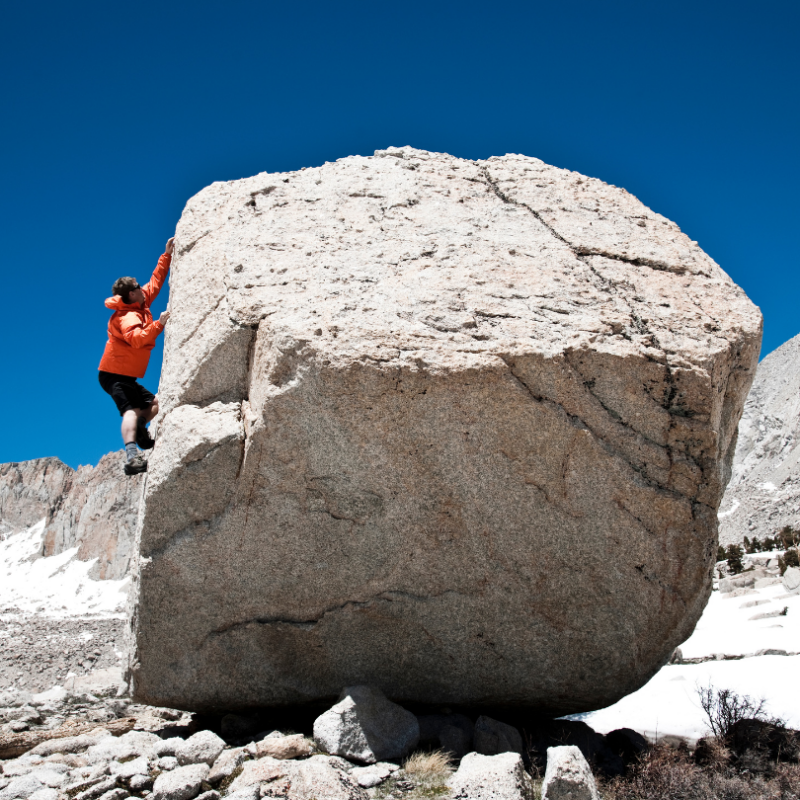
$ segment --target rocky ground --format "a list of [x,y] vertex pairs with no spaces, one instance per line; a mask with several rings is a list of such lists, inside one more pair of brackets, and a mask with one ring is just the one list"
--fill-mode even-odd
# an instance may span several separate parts
[[122,674],[123,640],[126,623],[123,619],[108,618],[54,619],[37,615],[5,610],[0,612],[0,690],[15,687],[33,693],[43,692],[57,685],[79,688],[88,681],[94,687],[118,684]]

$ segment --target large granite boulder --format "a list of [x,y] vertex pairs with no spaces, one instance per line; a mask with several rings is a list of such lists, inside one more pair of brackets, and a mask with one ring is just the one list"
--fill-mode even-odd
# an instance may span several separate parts
[[739,419],[760,349],[761,314],[715,262],[673,224],[619,188],[515,154],[481,163],[402,147],[309,169],[212,185],[190,200],[178,225],[160,397],[163,411],[147,480],[139,534],[140,566],[135,602],[132,676],[139,701],[197,710],[288,704],[336,697],[346,684],[373,684],[394,700],[455,704],[521,704],[560,714],[604,707],[645,683],[691,632],[708,598],[716,549],[716,513],[729,472]]

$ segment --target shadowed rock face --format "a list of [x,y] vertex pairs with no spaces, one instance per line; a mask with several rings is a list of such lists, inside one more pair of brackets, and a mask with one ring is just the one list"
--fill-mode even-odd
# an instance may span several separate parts
[[515,154],[476,163],[403,147],[310,169],[212,185],[190,200],[178,225],[160,397],[163,413],[148,476],[139,545],[141,559],[133,622],[136,641],[132,670],[138,700],[192,710],[277,705],[335,697],[346,684],[374,684],[394,700],[455,704],[519,704],[559,714],[602,707],[643,685],[690,633],[707,600],[716,546],[716,512],[729,471],[737,424],[760,350],[761,315],[729,277],[672,223],[651,211],[622,189]]

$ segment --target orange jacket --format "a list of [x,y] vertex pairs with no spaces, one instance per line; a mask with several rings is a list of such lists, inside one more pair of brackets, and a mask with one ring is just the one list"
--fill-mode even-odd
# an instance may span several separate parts
[[163,325],[153,318],[149,307],[159,294],[170,267],[171,255],[164,253],[159,259],[150,281],[142,287],[146,299],[143,305],[124,303],[121,297],[116,295],[105,300],[105,307],[115,310],[108,323],[108,339],[98,370],[139,378],[144,377],[151,353],[157,337],[163,330]]

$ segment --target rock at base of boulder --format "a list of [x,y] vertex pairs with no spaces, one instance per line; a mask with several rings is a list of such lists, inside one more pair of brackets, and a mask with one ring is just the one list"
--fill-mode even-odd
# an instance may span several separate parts
[[318,747],[327,753],[368,764],[380,761],[401,758],[410,752],[419,742],[419,724],[415,715],[387,699],[380,690],[366,686],[346,687],[338,703],[314,721],[314,740]]
[[289,800],[313,800],[321,798],[328,800],[367,800],[367,795],[350,776],[347,772],[337,767],[337,760],[324,756],[314,756],[304,761],[296,761],[279,760],[268,757],[245,763],[243,771],[231,784],[229,797],[237,796],[253,787],[260,788],[260,796],[282,798]]
[[417,717],[420,727],[420,744],[431,746],[451,754],[454,760],[458,760],[472,750],[474,726],[470,719],[462,714],[434,714]]
[[462,760],[459,768],[447,782],[454,800],[529,800],[533,797],[532,784],[524,768],[521,756],[516,753],[508,752],[490,756],[473,752],[466,755]]
[[514,727],[486,716],[480,716],[475,723],[474,734],[474,746],[476,751],[481,754],[491,756],[502,753],[511,752],[522,754],[523,750],[523,742],[519,731]]
[[578,747],[572,746],[548,747],[547,754],[547,766],[542,787],[542,800],[599,800],[594,778],[586,760]]
[[178,767],[171,771],[160,774],[155,781],[152,794],[152,800],[193,800],[200,792],[202,783],[208,777],[209,767],[205,764],[193,764],[188,766]]

